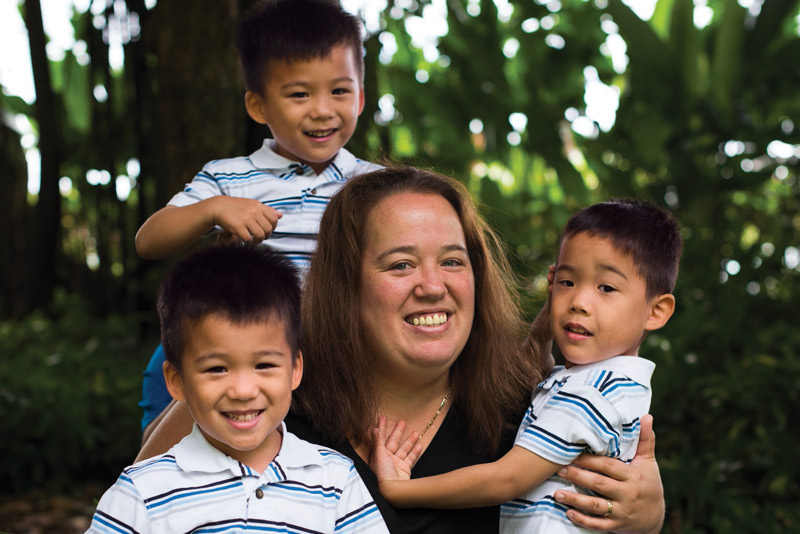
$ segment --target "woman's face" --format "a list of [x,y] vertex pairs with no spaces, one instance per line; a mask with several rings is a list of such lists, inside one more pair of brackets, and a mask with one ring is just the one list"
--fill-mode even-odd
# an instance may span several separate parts
[[369,212],[366,222],[361,272],[360,317],[368,345],[376,358],[378,373],[385,379],[408,386],[418,386],[441,377],[448,370],[465,346],[472,326],[474,314],[474,279],[463,231],[457,214],[448,201],[436,194],[399,193],[382,200]]

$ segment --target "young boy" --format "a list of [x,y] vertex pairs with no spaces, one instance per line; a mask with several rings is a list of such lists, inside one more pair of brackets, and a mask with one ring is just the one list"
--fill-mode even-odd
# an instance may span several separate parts
[[261,148],[249,156],[213,161],[207,164],[186,188],[145,222],[136,236],[137,252],[147,259],[163,258],[183,249],[216,227],[242,241],[259,243],[269,237],[272,247],[286,254],[302,269],[306,267],[314,248],[319,219],[329,199],[348,178],[376,168],[373,164],[359,160],[343,148],[352,135],[364,105],[362,44],[359,21],[331,0],[273,0],[263,2],[238,25],[237,45],[246,86],[245,103],[248,114],[257,122],[269,126],[273,138],[265,140]]
[[170,394],[186,402],[195,421],[193,432],[165,454],[129,466],[100,500],[88,533],[201,532],[240,532],[246,530],[293,532],[388,532],[377,508],[350,460],[334,451],[303,441],[286,430],[283,420],[289,409],[293,390],[301,383],[304,362],[298,346],[300,338],[300,284],[297,270],[288,259],[266,247],[239,246],[209,247],[180,262],[162,283],[157,302],[166,357],[164,373]]
[[[238,26],[237,45],[246,86],[245,103],[248,114],[257,122],[268,125],[274,138],[265,140],[261,148],[249,156],[213,161],[207,164],[186,187],[143,224],[136,237],[137,252],[145,259],[160,259],[178,252],[213,230],[225,232],[238,241],[259,243],[269,238],[270,245],[288,256],[304,273],[314,251],[320,218],[330,198],[349,177],[378,169],[376,165],[358,159],[343,148],[352,135],[364,105],[362,45],[359,20],[346,12],[334,0],[271,0],[260,3]],[[170,400],[160,378],[164,352],[158,348],[146,370],[142,406],[145,412],[142,422],[143,431],[164,409]]]
[[[667,213],[647,203],[631,200],[598,203],[578,212],[568,222],[563,232],[551,290],[549,322],[553,337],[567,364],[554,368],[549,377],[536,387],[531,404],[518,431],[514,448],[496,462],[461,469],[442,475],[408,481],[409,471],[420,451],[413,443],[414,433],[401,445],[402,428],[396,428],[387,436],[385,420],[380,422],[373,461],[380,483],[380,491],[393,505],[453,508],[501,505],[501,532],[569,532],[584,531],[567,519],[565,506],[553,500],[554,491],[573,487],[554,474],[584,451],[630,461],[637,448],[640,417],[648,412],[651,397],[650,380],[655,365],[636,356],[647,333],[662,327],[674,312],[675,300],[673,293],[682,246],[678,223]],[[613,502],[609,500],[606,516],[613,514]]]

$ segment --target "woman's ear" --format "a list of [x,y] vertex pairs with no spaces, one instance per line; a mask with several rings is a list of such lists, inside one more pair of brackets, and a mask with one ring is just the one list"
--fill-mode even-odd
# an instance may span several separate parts
[[267,117],[265,113],[265,108],[262,96],[252,91],[246,91],[245,96],[245,105],[248,115],[256,122],[262,124],[267,124]]
[[163,371],[166,384],[168,391],[173,398],[180,401],[185,400],[181,375],[177,368],[166,360],[163,365]]
[[673,314],[675,307],[675,296],[669,293],[656,296],[651,299],[650,306],[650,313],[644,328],[648,331],[656,330],[664,326]]

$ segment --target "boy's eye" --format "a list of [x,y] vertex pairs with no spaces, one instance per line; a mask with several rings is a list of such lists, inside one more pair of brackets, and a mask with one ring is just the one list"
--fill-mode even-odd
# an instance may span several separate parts
[[332,93],[335,95],[339,95],[346,94],[350,92],[350,90],[346,88],[337,88],[332,91]]
[[570,280],[566,279],[564,279],[556,281],[557,284],[566,287],[572,287],[574,286],[574,282]]
[[308,93],[299,91],[289,94],[290,98],[304,98],[308,96]]
[[605,293],[610,293],[616,291],[616,290],[617,289],[612,286],[605,284],[601,284],[598,289],[602,292]]
[[209,368],[204,371],[207,373],[221,373],[225,372],[225,368],[221,366],[215,366]]
[[270,369],[276,367],[276,365],[271,363],[263,362],[261,363],[256,364],[256,369],[259,370],[263,370]]

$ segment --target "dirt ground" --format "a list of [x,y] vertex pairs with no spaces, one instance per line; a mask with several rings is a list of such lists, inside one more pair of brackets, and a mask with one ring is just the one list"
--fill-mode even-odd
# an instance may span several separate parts
[[40,492],[32,492],[22,496],[0,495],[0,533],[19,534],[83,534],[89,526],[95,506],[94,496],[102,494],[102,489],[88,488],[81,491],[81,495],[71,497],[46,495]]

